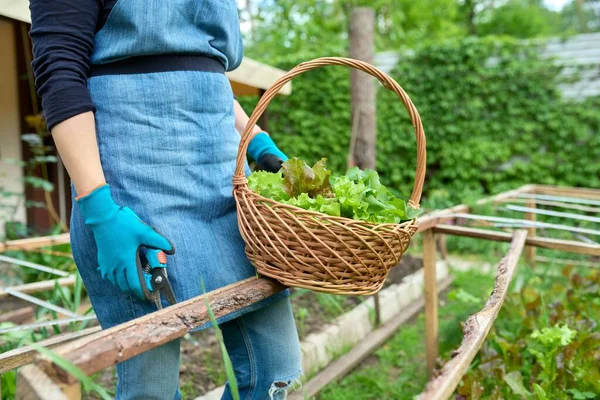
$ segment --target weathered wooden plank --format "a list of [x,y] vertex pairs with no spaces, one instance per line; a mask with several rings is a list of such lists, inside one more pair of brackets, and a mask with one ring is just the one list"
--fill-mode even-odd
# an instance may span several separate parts
[[34,365],[29,365],[19,370],[18,374],[16,394],[15,393],[16,400],[82,400],[82,395],[81,384],[78,382],[71,384],[57,384],[39,368]]
[[441,234],[436,236],[436,241],[438,250],[441,256],[442,261],[443,260],[447,260],[448,257],[447,244],[446,236]]
[[[308,382],[302,386],[302,389],[295,393],[289,395],[289,400],[300,400],[308,398],[311,399],[330,383],[342,378],[350,372],[367,357],[374,351],[383,345],[390,337],[394,335],[400,326],[408,321],[416,315],[422,310],[425,304],[424,298],[417,299],[393,317],[385,324],[378,329],[373,331],[351,350],[347,353],[331,363],[327,367]],[[438,284],[438,290],[442,291],[448,288],[452,282],[453,278],[449,277]]]
[[16,393],[16,399],[19,400],[70,400],[56,383],[55,383],[40,369],[34,365],[28,365],[20,370],[18,375]]
[[470,316],[467,320],[463,329],[464,335],[463,340],[459,348],[453,352],[451,360],[445,364],[440,373],[436,378],[429,382],[424,391],[417,400],[446,400],[451,396],[479,350],[497,317],[499,311],[502,306],[526,241],[527,231],[521,230],[514,233],[510,248],[507,254],[499,263],[493,292],[482,310]]
[[[29,346],[23,346],[0,354],[0,374],[4,373],[13,369],[32,363],[37,355],[37,351]],[[38,342],[37,345],[48,348],[52,348],[68,342],[97,332],[102,329],[99,327],[92,327],[76,332],[60,334]]]
[[34,308],[30,306],[19,308],[11,311],[0,314],[0,323],[7,322],[11,322],[15,324],[20,324],[30,322],[34,317]]
[[425,305],[425,331],[426,353],[426,363],[428,375],[431,378],[435,368],[438,355],[438,297],[436,271],[436,247],[434,234],[431,229],[422,233],[423,241],[423,261],[424,281],[425,285],[424,289]]
[[[600,245],[597,245],[574,241],[546,238],[538,237],[526,238],[526,244],[537,247],[558,250],[568,252],[600,256]],[[504,242],[510,242],[512,237],[510,233],[482,229],[472,228],[441,224],[435,227],[435,232],[459,236],[471,237]]]
[[[527,245],[525,249],[525,256],[529,266],[533,268],[535,266],[536,252],[537,248],[535,246]],[[529,201],[527,204],[530,212],[525,213],[526,220],[530,221],[535,223],[537,219],[536,212],[536,199],[529,199]],[[536,226],[527,229],[528,233],[528,237],[536,237]]]
[[[47,290],[52,290],[55,286],[57,282],[59,286],[69,287],[74,285],[76,280],[75,276],[69,276],[69,277],[26,284],[13,286],[10,288],[19,292],[29,294]],[[0,300],[10,296],[3,288],[0,288]]]
[[32,249],[28,249],[24,251],[36,253],[45,254],[53,256],[68,258],[73,259],[73,255],[69,252],[65,252],[42,248],[34,248]]
[[[177,304],[117,326],[96,333],[56,348],[54,352],[87,373],[92,374],[185,335],[189,331],[208,322],[209,318],[205,301],[208,301],[217,318],[221,317],[262,300],[284,289],[284,286],[270,279],[253,277]],[[73,382],[74,378],[69,376],[47,358],[39,356],[39,365],[52,376],[63,382]]]
[[24,250],[67,243],[69,243],[70,235],[67,233],[57,235],[30,238],[0,242],[0,252],[11,250]]

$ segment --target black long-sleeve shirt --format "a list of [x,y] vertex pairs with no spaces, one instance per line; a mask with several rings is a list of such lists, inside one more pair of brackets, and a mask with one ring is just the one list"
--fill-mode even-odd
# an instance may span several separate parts
[[41,98],[48,128],[50,129],[59,122],[81,113],[95,110],[86,82],[90,66],[90,57],[93,50],[95,33],[103,26],[117,0],[31,0],[30,4],[32,27],[30,34],[33,42],[33,51],[34,59],[32,64],[36,78],[36,85]]

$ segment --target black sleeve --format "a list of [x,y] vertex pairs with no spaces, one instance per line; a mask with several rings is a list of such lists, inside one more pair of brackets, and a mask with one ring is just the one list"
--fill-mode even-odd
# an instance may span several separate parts
[[33,43],[33,60],[32,65],[47,124],[49,130],[60,122],[84,112],[96,110],[87,87],[87,78],[98,18],[102,5],[102,0],[30,0],[32,24],[30,35]]

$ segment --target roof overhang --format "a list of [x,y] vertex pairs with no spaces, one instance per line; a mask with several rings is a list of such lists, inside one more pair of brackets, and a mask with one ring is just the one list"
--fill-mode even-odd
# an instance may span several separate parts
[[[226,73],[232,84],[233,91],[238,96],[260,94],[261,91],[269,89],[274,83],[286,73],[286,71],[267,65],[246,57],[245,57],[238,68],[233,71]],[[279,94],[290,95],[292,90],[291,82],[288,82],[280,89]]]
[[31,22],[30,18],[29,1],[27,0],[0,0],[0,15],[13,19],[29,23]]
[[[231,82],[233,90],[236,96],[257,95],[271,87],[275,81],[284,75],[285,71],[276,68],[245,57],[239,67],[235,70],[227,73],[228,78]],[[0,15],[23,22],[31,23],[29,4],[29,0],[0,0]],[[288,95],[291,93],[291,82],[288,82],[278,93]]]

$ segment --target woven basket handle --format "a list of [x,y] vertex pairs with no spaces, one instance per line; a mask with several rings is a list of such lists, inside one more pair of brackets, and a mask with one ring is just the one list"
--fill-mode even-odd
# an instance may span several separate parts
[[239,147],[233,181],[234,185],[242,185],[247,183],[244,173],[244,168],[248,144],[253,137],[252,132],[253,128],[266,109],[270,102],[284,85],[295,77],[307,71],[329,65],[343,65],[358,69],[375,77],[382,83],[384,87],[396,93],[408,110],[415,132],[417,147],[417,163],[414,187],[408,204],[415,208],[419,207],[426,170],[426,140],[421,120],[418,112],[409,97],[396,81],[379,69],[365,62],[349,58],[335,57],[324,57],[301,63],[292,69],[279,79],[263,94],[253,112],[244,130]]

